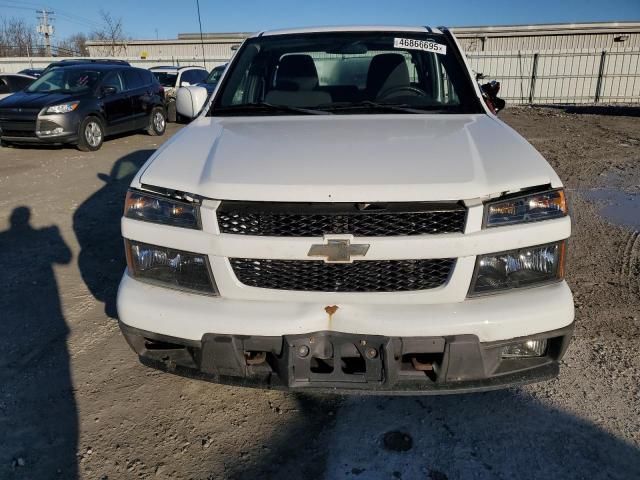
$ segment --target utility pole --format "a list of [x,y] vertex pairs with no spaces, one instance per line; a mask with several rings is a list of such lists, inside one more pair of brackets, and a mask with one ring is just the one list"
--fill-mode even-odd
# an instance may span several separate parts
[[206,64],[205,49],[203,37],[201,18],[200,11],[199,0],[196,0],[199,25],[200,37],[202,49],[203,63],[203,64],[206,70]]
[[52,24],[50,24],[51,17],[55,12],[43,9],[35,12],[38,12],[38,16],[39,24],[37,28],[38,33],[44,37],[44,43],[46,52],[46,56],[51,56],[51,38],[54,33],[54,28]]

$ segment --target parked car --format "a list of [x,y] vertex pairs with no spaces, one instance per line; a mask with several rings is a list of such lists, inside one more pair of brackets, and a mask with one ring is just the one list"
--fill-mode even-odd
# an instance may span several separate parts
[[35,80],[35,77],[22,74],[10,74],[0,73],[0,100],[9,96],[25,88]]
[[30,68],[26,69],[23,69],[17,73],[21,74],[36,78],[40,77],[44,71],[44,69],[38,68]]
[[117,304],[121,330],[145,365],[216,382],[306,391],[439,393],[481,391],[554,378],[572,334],[574,315],[572,294],[564,279],[566,243],[572,229],[562,182],[549,164],[526,140],[496,117],[485,101],[454,35],[447,28],[370,26],[296,29],[261,33],[246,40],[231,62],[212,99],[203,86],[179,89],[177,112],[196,119],[162,146],[133,179],[126,199],[122,228],[128,265],[119,288]]
[[50,70],[54,68],[78,65],[91,65],[100,64],[111,65],[130,66],[129,62],[123,60],[109,59],[100,59],[88,58],[82,59],[73,58],[69,59],[66,59],[50,63],[43,71],[43,74]]
[[145,129],[150,135],[163,135],[166,127],[163,91],[156,79],[149,71],[118,64],[95,63],[52,68],[22,91],[0,101],[0,140],[4,143],[56,144],[73,143],[82,151],[98,151],[107,135]]
[[149,69],[156,77],[165,90],[165,98],[168,121],[173,122],[177,121],[177,117],[175,100],[178,87],[200,84],[205,81],[209,73],[205,68],[197,66],[186,66],[182,67],[168,66],[157,66]]
[[226,68],[227,64],[223,64],[212,69],[205,81],[196,85],[206,88],[210,95],[215,89]]

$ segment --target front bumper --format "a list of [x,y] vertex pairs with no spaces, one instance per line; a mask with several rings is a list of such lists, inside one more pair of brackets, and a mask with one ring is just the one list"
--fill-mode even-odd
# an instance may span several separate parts
[[[167,336],[198,341],[209,332],[253,336],[280,336],[304,334],[320,331],[332,331],[391,337],[438,337],[456,335],[475,335],[482,343],[532,335],[565,327],[573,322],[574,310],[572,294],[566,282],[469,299],[457,302],[432,304],[398,303],[397,295],[364,294],[370,301],[364,304],[361,295],[348,296],[353,302],[344,301],[339,295],[319,295],[315,301],[265,301],[210,296],[193,294],[144,283],[134,279],[125,272],[118,291],[117,306],[120,320],[129,326]],[[325,309],[329,306],[339,307],[330,316]],[[380,298],[388,299],[390,303],[380,303]]]
[[[71,112],[64,114],[40,115],[34,120],[27,121],[23,118],[20,122],[8,120],[0,123],[0,138],[5,141],[14,143],[37,144],[50,144],[73,143],[78,140],[78,127],[82,116],[75,112]],[[61,129],[61,131],[54,131],[57,129]]]
[[[486,391],[550,379],[558,374],[558,363],[566,351],[573,329],[573,324],[557,330],[524,337],[492,342],[480,342],[476,335],[458,335],[434,337],[393,337],[325,331],[297,335],[265,336],[231,335],[207,333],[198,341],[186,340],[141,330],[119,323],[126,340],[145,365],[184,376],[215,382],[243,386],[318,392],[398,394],[442,394]],[[502,347],[507,344],[542,338],[549,340],[545,356],[518,359],[501,357]]]

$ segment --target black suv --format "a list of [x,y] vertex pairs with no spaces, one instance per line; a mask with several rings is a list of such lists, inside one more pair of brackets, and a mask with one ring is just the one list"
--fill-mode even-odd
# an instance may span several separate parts
[[94,151],[100,148],[105,136],[143,129],[152,135],[163,135],[166,127],[166,114],[164,106],[164,91],[152,73],[146,70],[119,64],[101,64],[97,63],[55,67],[48,71],[22,91],[0,101],[0,140],[4,143],[74,143],[82,151]]

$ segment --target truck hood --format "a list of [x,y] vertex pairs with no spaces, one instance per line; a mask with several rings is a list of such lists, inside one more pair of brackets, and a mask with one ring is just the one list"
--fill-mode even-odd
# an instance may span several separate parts
[[510,127],[488,115],[416,115],[337,115],[199,118],[164,144],[139,172],[134,183],[168,188],[216,199],[268,201],[343,202],[430,201],[474,199],[540,185],[561,186],[560,180],[542,156]]

